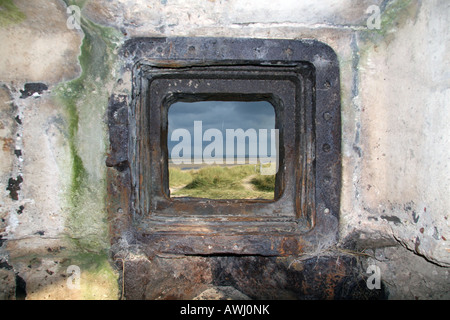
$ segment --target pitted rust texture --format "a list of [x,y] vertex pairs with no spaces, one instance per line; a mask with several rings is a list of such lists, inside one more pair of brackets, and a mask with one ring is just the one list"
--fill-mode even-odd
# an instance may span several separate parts
[[[132,70],[132,95],[116,94],[111,97],[108,113],[111,148],[106,164],[113,170],[108,176],[109,186],[110,219],[118,222],[112,228],[115,239],[126,230],[130,231],[147,255],[151,256],[156,252],[192,255],[232,254],[238,255],[287,256],[310,252],[323,239],[331,240],[337,237],[340,187],[340,106],[338,61],[335,54],[327,45],[314,41],[208,38],[138,38],[127,41],[121,51],[125,70]],[[167,109],[174,101],[200,101],[205,100],[234,100],[247,101],[264,100],[273,103],[276,115],[276,126],[280,131],[280,169],[277,175],[275,201],[243,200],[218,200],[190,198],[170,198],[168,184]]]
[[132,234],[132,229],[131,194],[131,181],[128,150],[129,150],[129,123],[128,112],[129,108],[127,95],[112,95],[109,100],[109,104],[107,114],[107,120],[109,131],[110,149],[106,160],[107,172],[106,170],[107,180],[107,195],[106,206],[110,223],[109,225],[111,241],[114,244],[122,238],[124,234]]
[[370,290],[367,286],[367,279],[368,275],[362,272],[355,257],[347,256],[322,256],[298,261],[288,258],[253,256],[184,256],[173,259],[155,256],[151,259],[139,258],[117,263],[118,268],[123,269],[124,275],[124,297],[129,300],[155,299],[170,300],[176,299],[189,300],[193,299],[206,289],[217,286],[222,287],[232,287],[252,299],[261,300],[372,300],[387,299],[389,293],[382,282],[379,290]]
[[110,151],[105,164],[109,167],[115,167],[119,169],[124,169],[128,163],[128,103],[127,96],[123,95],[114,95],[110,97],[108,109],[108,122],[110,145]]
[[[195,67],[185,70],[150,69],[146,72],[148,78],[149,110],[149,124],[144,123],[140,125],[149,127],[151,139],[148,148],[152,151],[148,170],[152,183],[150,190],[150,207],[155,216],[184,216],[188,215],[209,216],[214,215],[240,217],[290,217],[294,223],[305,214],[295,205],[298,197],[303,199],[298,200],[303,204],[308,200],[314,204],[313,189],[301,191],[296,181],[312,179],[312,174],[305,174],[313,169],[304,162],[304,173],[297,164],[301,156],[307,160],[309,155],[302,151],[311,146],[314,139],[313,135],[302,134],[302,141],[292,138],[304,130],[306,116],[299,111],[303,109],[306,114],[312,110],[295,102],[296,93],[308,89],[303,80],[303,72],[307,67],[295,71],[290,68],[242,67],[215,67],[201,68]],[[205,101],[207,100],[228,100],[251,101],[266,100],[274,105],[276,117],[276,127],[280,132],[280,162],[275,190],[275,201],[249,200],[219,200],[184,198],[171,199],[169,194],[167,168],[168,155],[167,148],[167,110],[174,101]]]
[[146,234],[145,238],[140,236],[139,241],[143,243],[151,243],[153,246],[143,250],[149,256],[154,255],[154,248],[159,248],[157,251],[168,253],[184,255],[198,255],[202,256],[225,255],[253,255],[276,256],[289,256],[296,255],[303,252],[303,248],[297,236],[293,235],[259,234],[253,234],[249,235],[241,234],[232,235],[222,231],[222,235],[212,235],[208,234],[200,235],[195,233],[183,235],[172,234],[168,235],[154,234]]

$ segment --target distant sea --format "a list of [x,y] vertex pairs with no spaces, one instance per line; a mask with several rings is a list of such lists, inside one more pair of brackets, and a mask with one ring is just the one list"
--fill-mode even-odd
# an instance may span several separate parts
[[227,163],[225,157],[221,163],[215,163],[209,164],[205,162],[205,159],[203,159],[203,163],[200,164],[196,163],[192,160],[191,163],[174,164],[170,158],[168,162],[169,167],[179,168],[182,170],[197,170],[203,167],[208,166],[225,166],[223,167],[229,166],[249,164],[253,164],[258,166],[262,163],[268,163],[272,158],[262,158],[264,159],[246,157],[244,158],[235,158],[233,164]]

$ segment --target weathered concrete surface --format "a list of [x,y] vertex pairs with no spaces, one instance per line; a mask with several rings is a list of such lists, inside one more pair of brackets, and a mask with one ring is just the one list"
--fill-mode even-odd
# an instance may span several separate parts
[[[88,193],[81,180],[80,171],[87,170],[88,174],[93,170],[91,188],[102,184],[102,170],[91,169],[99,164],[103,169],[106,132],[101,125],[102,107],[95,111],[92,107],[102,94],[91,84],[85,89],[67,81],[79,78],[82,74],[78,58],[84,36],[82,31],[68,28],[66,6],[62,1],[6,1],[1,5],[0,18],[0,39],[2,43],[0,50],[0,132],[2,145],[0,167],[0,183],[2,190],[0,201],[0,271],[9,275],[2,284],[5,299],[17,299],[18,278],[25,289],[21,294],[28,299],[117,299],[118,295],[116,276],[108,262],[107,250],[109,242],[107,235],[107,225],[104,221],[103,201],[97,201],[105,193],[105,188],[98,188]],[[69,290],[65,283],[67,261],[81,267],[81,287],[77,291]],[[75,94],[80,94],[80,99],[74,104],[70,98]],[[77,150],[92,149],[83,153],[81,162]],[[92,146],[83,134],[94,137]],[[91,94],[94,98],[86,99],[86,90]],[[84,75],[85,84],[91,79]],[[91,72],[90,77],[98,77]]]
[[381,282],[384,282],[389,289],[389,299],[398,300],[428,300],[432,299],[439,300],[448,300],[450,297],[450,293],[448,289],[450,281],[450,273],[449,269],[432,264],[418,255],[413,254],[402,247],[388,247],[367,251],[372,257],[364,261],[363,269],[367,270],[370,265],[380,267]]
[[255,36],[248,33],[265,33],[270,38],[273,33],[280,37],[277,29],[285,28],[290,34],[286,34],[285,38],[292,38],[291,35],[297,31],[299,27],[343,29],[354,27],[365,27],[367,18],[366,9],[371,5],[383,5],[383,0],[365,0],[361,1],[347,0],[342,1],[332,0],[318,2],[313,0],[301,1],[289,0],[277,5],[269,0],[262,0],[241,1],[237,0],[227,1],[135,1],[125,0],[117,1],[113,4],[106,0],[88,2],[85,8],[86,15],[94,21],[119,28],[131,36],[153,36],[158,35],[201,36]]
[[[392,298],[447,298],[450,257],[448,208],[450,184],[449,117],[449,2],[444,0],[305,1],[175,1],[109,0],[68,2],[82,7],[82,30],[67,29],[66,2],[54,0],[10,1],[16,7],[5,24],[4,11],[0,11],[0,143],[0,268],[3,289],[0,298],[13,300],[17,275],[27,283],[28,298],[102,298],[105,293],[90,295],[88,288],[77,293],[61,288],[69,257],[71,264],[82,265],[82,278],[109,288],[108,298],[117,298],[118,285],[110,268],[102,263],[109,260],[104,253],[109,242],[107,231],[111,226],[104,213],[106,186],[104,165],[108,143],[105,121],[109,94],[115,87],[130,91],[131,84],[116,71],[115,54],[122,41],[135,36],[206,36],[294,39],[317,39],[334,48],[340,62],[341,82],[343,166],[340,225],[341,245],[356,250],[402,244],[382,259],[367,261],[380,266],[382,276]],[[154,279],[144,291],[136,286],[133,297],[181,296],[173,286],[157,284]],[[211,287],[211,272],[198,279],[198,287],[192,288],[180,276],[176,283],[184,286],[192,299]],[[43,83],[49,88],[40,94],[22,99],[20,90],[29,82]],[[368,30],[366,23],[371,14],[366,11],[373,4],[380,6],[381,29]],[[159,265],[172,267],[183,275],[182,263],[166,259]],[[149,261],[143,261],[141,267],[148,275],[157,276]],[[239,268],[231,269],[223,263],[222,268],[237,279]],[[91,251],[98,263],[76,254]],[[197,267],[208,257],[196,257]],[[320,245],[315,255],[323,255]],[[120,261],[115,262],[121,274]],[[133,274],[124,276],[131,281]],[[235,288],[252,297],[251,293]],[[213,286],[229,285],[222,282]]]
[[[116,276],[111,269],[108,262],[104,257],[93,254],[79,254],[76,256],[66,256],[60,252],[49,252],[45,255],[38,255],[33,258],[27,257],[13,259],[16,272],[26,281],[26,300],[118,300],[118,295]],[[80,269],[79,279],[77,274],[72,272],[72,266],[78,266]]]
[[358,260],[354,256],[340,254],[336,255],[330,254],[312,258],[302,259],[247,256],[242,257],[232,256],[199,257],[167,256],[158,256],[148,257],[138,254],[131,254],[116,260],[117,266],[123,272],[122,285],[123,298],[131,300],[154,299],[158,300],[187,299],[200,299],[210,294],[210,299],[226,299],[227,293],[221,292],[217,288],[228,287],[228,294],[235,298],[272,300],[353,299],[386,299],[389,294],[384,285],[377,290],[371,290],[367,288],[366,283],[368,276],[360,272]]
[[1,188],[0,209],[0,232],[1,238],[0,245],[4,244],[3,243],[4,232],[8,226],[8,217],[10,208],[12,205],[12,200],[10,196],[10,192],[8,189],[14,162],[15,136],[16,125],[14,119],[14,108],[11,102],[11,97],[8,89],[2,87],[0,90],[0,136],[1,141],[0,158],[0,184]]
[[39,98],[31,98],[18,100],[21,117],[21,123],[19,127],[19,135],[15,150],[21,150],[21,155],[18,159],[18,170],[24,181],[20,190],[20,196],[16,203],[19,207],[24,207],[20,214],[16,212],[17,222],[10,224],[9,235],[15,238],[24,238],[38,236],[36,242],[41,238],[57,238],[63,232],[65,216],[63,206],[64,189],[70,177],[70,154],[65,136],[64,119],[57,105],[55,105],[51,98],[46,95]]
[[10,266],[5,263],[4,262],[0,269],[0,300],[14,300],[16,296],[16,277],[14,271],[13,271],[11,266]]
[[0,49],[0,59],[1,81],[8,82],[12,81],[16,83],[42,81],[49,83],[55,83],[76,77],[80,71],[80,67],[77,61],[81,37],[80,33],[67,28],[66,23],[67,18],[66,6],[60,1],[35,0],[37,1],[13,1],[17,8],[26,18],[15,23],[0,27],[0,41],[2,45]]
[[347,185],[346,192],[352,190],[353,197],[347,197],[343,192],[343,235],[356,230],[373,234],[373,229],[379,229],[381,233],[389,234],[409,249],[440,265],[450,266],[450,245],[448,241],[450,235],[448,210],[450,199],[447,195],[450,189],[450,168],[448,164],[450,149],[445,147],[450,141],[450,126],[448,108],[450,80],[449,76],[450,56],[447,50],[450,36],[446,30],[449,24],[449,3],[444,1],[428,1],[424,2],[412,2],[398,13],[395,22],[381,34],[362,32],[358,34],[352,46],[359,64],[354,76],[353,98],[351,106],[355,115],[355,132],[349,136],[344,152],[347,162],[344,180]]

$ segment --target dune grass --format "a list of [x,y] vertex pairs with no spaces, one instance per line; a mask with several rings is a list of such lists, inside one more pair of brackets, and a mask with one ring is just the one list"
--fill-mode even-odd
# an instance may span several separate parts
[[210,166],[206,166],[198,170],[181,170],[177,168],[169,168],[169,183],[171,188],[177,188],[171,194],[172,197],[193,197],[213,199],[273,199],[275,181],[274,177],[260,175],[258,166],[252,165],[239,165],[230,167]]
[[184,186],[192,182],[193,178],[193,177],[190,171],[182,171],[181,169],[177,168],[169,168],[169,177],[170,187],[179,187]]
[[275,182],[275,175],[259,175],[253,178],[252,177],[251,183],[255,186],[257,190],[261,191],[265,191],[269,192],[270,191],[274,192]]

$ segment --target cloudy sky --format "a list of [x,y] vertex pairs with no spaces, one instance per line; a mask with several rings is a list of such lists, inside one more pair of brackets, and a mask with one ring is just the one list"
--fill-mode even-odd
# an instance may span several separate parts
[[[273,106],[268,102],[264,101],[250,102],[228,101],[202,101],[193,103],[187,102],[176,102],[169,107],[168,120],[169,125],[168,140],[169,157],[174,146],[179,144],[179,140],[171,141],[173,130],[180,128],[186,129],[190,132],[191,138],[192,154],[194,151],[193,145],[194,135],[194,121],[202,121],[202,131],[212,128],[218,129],[222,132],[224,148],[223,153],[225,156],[226,133],[225,129],[243,129],[244,131],[251,128],[255,129],[258,134],[258,129],[268,129],[268,148],[270,156],[270,129],[275,129],[275,112]],[[203,149],[212,142],[206,140],[203,144]],[[248,142],[246,138],[246,154],[248,154]]]

